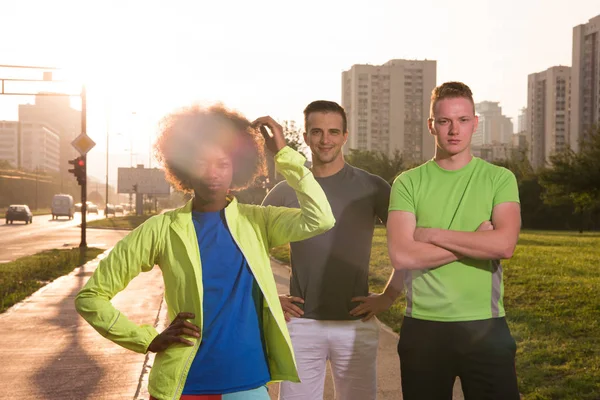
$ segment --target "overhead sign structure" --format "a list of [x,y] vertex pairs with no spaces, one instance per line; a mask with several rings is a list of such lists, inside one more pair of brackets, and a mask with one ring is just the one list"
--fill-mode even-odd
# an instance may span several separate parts
[[85,132],[83,132],[71,142],[72,146],[83,156],[87,154],[96,144]]
[[118,193],[132,194],[132,193],[153,195],[156,196],[169,196],[171,189],[170,184],[166,181],[163,169],[154,168],[149,169],[138,166],[137,168],[118,168],[118,185],[117,189]]

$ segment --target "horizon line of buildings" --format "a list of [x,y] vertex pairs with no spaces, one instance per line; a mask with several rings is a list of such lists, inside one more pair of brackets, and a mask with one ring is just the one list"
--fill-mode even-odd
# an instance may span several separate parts
[[[352,149],[378,151],[386,153],[391,157],[398,150],[404,159],[413,162],[420,162],[433,158],[435,150],[435,140],[428,130],[427,121],[429,117],[431,92],[436,86],[437,60],[413,60],[393,59],[382,65],[358,64],[353,66],[347,71],[342,72],[342,105],[347,114],[348,129],[351,133],[343,153],[348,154]],[[472,149],[474,154],[489,161],[509,158],[513,153],[513,148],[523,151],[525,144],[524,135],[514,134],[512,120],[503,114],[499,102],[484,101],[475,103],[475,111],[479,118],[479,125],[472,139]]]
[[537,168],[548,165],[550,156],[569,147],[576,152],[580,150],[581,143],[588,138],[592,128],[600,124],[600,14],[587,22],[573,28],[572,66],[553,66],[543,71],[528,75],[528,95],[526,123],[527,140],[531,145],[529,149],[529,157],[533,166]]
[[[516,134],[512,120],[503,114],[499,102],[485,101],[475,103],[475,110],[480,119],[472,140],[472,150],[475,155],[490,161],[506,159],[524,150],[535,169],[549,165],[550,156],[569,147],[576,151],[594,125],[600,124],[600,14],[586,23],[573,28],[572,66],[553,66],[544,71],[528,75],[527,90],[527,106],[521,109]],[[344,150],[345,155],[352,149],[380,151],[392,156],[398,150],[407,161],[422,162],[432,158],[435,151],[435,142],[427,127],[431,93],[437,83],[437,61],[392,59],[382,65],[356,64],[342,74],[342,105],[347,113],[350,135]],[[18,168],[34,171],[57,172],[64,176],[68,175],[68,160],[78,155],[70,143],[80,133],[81,111],[70,108],[69,98],[37,95],[34,104],[20,104],[18,121],[0,121],[0,160],[5,160]]]
[[[502,160],[526,151],[531,164],[535,169],[549,165],[550,156],[569,147],[578,152],[581,141],[587,138],[593,126],[600,124],[600,14],[586,23],[573,28],[572,67],[556,66],[528,76],[527,91],[527,106],[520,110],[517,133],[513,133],[514,127],[512,120],[503,114],[499,102],[482,101],[475,104],[476,113],[479,117],[479,126],[472,139],[472,153],[489,161]],[[427,127],[431,91],[436,87],[437,60],[413,60],[393,59],[381,65],[355,64],[348,70],[342,72],[342,105],[347,113],[350,136],[344,150],[345,155],[352,149],[381,151],[391,156],[399,149],[404,159],[420,162],[433,158],[435,148],[434,140]]]

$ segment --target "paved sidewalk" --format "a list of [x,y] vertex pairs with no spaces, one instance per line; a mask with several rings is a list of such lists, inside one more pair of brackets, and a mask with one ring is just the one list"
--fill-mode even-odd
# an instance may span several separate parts
[[[153,361],[153,355],[138,354],[122,348],[105,339],[90,327],[75,311],[73,302],[75,296],[93,272],[103,254],[97,259],[52,282],[6,312],[0,315],[1,359],[5,360],[0,371],[0,399],[18,399],[22,398],[74,400],[89,399],[107,400],[111,399],[148,399],[147,384],[148,373]],[[133,321],[140,324],[154,324],[161,331],[167,323],[166,307],[163,300],[164,288],[160,268],[154,268],[151,272],[141,274],[122,292],[113,299],[113,304]],[[398,357],[396,351],[398,336],[388,328],[382,325],[378,357],[378,400],[401,399]],[[276,262],[271,262],[280,294],[288,292],[289,268]],[[332,381],[329,372],[326,382],[324,400],[334,399]],[[278,385],[273,385],[270,389],[272,399],[277,399]],[[455,387],[455,399],[462,399],[459,387]]]
[[[4,362],[0,371],[0,399],[48,399],[52,400],[111,399],[132,399],[138,388],[145,355],[132,352],[116,345],[101,336],[78,315],[74,307],[74,298],[98,265],[98,258],[47,285],[22,302],[0,315],[0,335],[2,342],[0,357]],[[158,308],[161,303],[164,290],[160,269],[156,268],[150,272],[142,274],[132,281],[126,290],[115,296],[112,303],[131,319],[140,324],[155,324]]]

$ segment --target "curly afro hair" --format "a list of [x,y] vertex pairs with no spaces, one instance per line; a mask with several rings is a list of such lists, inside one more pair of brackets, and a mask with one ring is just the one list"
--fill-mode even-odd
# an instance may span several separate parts
[[253,128],[248,120],[244,116],[219,104],[207,108],[195,105],[181,109],[164,117],[160,124],[159,135],[154,147],[156,158],[164,167],[167,179],[175,189],[184,192],[194,192],[191,183],[193,175],[189,169],[190,161],[195,155],[195,150],[204,144],[216,144],[222,147],[231,158],[233,163],[233,176],[231,190],[242,190],[253,184],[258,176],[266,175],[264,148],[264,139],[257,129]]

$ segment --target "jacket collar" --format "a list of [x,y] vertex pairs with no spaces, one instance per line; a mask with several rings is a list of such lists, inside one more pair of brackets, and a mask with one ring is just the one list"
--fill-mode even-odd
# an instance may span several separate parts
[[[182,238],[186,238],[195,237],[195,231],[192,222],[192,216],[193,198],[182,207],[177,209],[172,212],[172,221],[170,225]],[[238,216],[239,212],[238,208],[239,204],[235,197],[228,197],[229,202],[225,208],[225,213],[228,219],[234,219]]]

